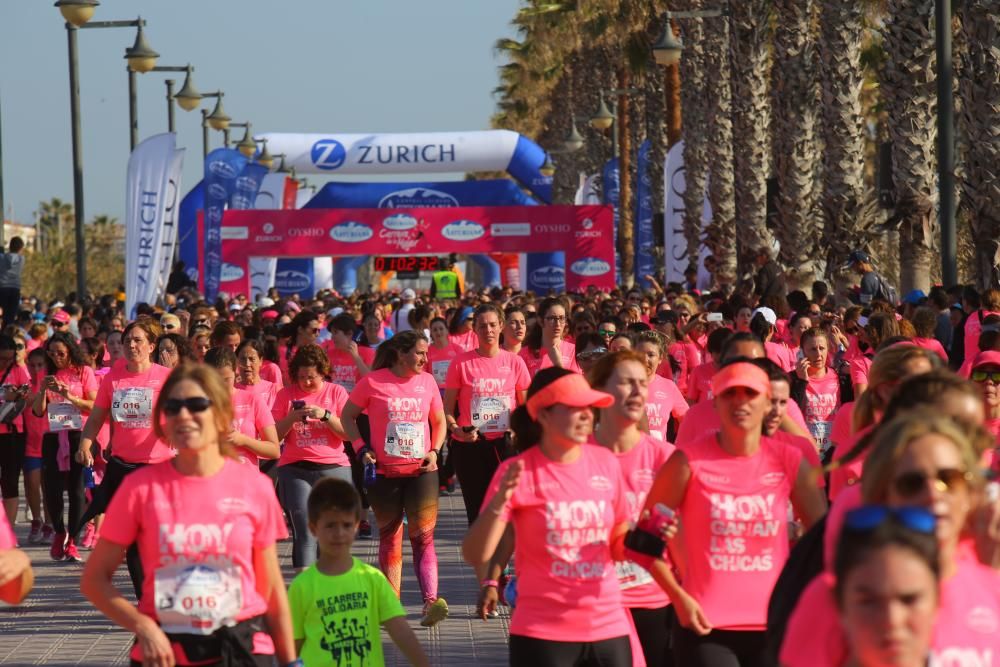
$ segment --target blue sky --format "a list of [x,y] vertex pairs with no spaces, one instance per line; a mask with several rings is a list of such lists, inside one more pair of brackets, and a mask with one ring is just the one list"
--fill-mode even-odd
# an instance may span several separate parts
[[[147,41],[161,56],[158,65],[193,65],[199,91],[224,90],[226,111],[236,121],[251,121],[255,131],[352,132],[407,132],[487,129],[496,104],[490,92],[497,84],[497,66],[503,64],[491,48],[497,38],[514,34],[509,23],[521,3],[515,0],[102,0],[93,20],[147,19]],[[30,223],[39,202],[55,197],[72,202],[72,170],[66,30],[52,0],[4,0],[0,6],[0,23],[6,27],[0,45],[0,110],[2,118],[4,192],[7,218]],[[80,30],[79,42],[86,218],[105,213],[124,221],[125,176],[129,147],[127,76],[123,51],[134,42],[135,29]],[[138,77],[139,139],[167,130],[165,80],[174,77],[179,90],[184,74],[149,73]],[[186,148],[183,188],[185,192],[201,178],[202,137],[199,112],[176,109],[178,145]],[[221,133],[211,132],[212,147],[221,146]]]

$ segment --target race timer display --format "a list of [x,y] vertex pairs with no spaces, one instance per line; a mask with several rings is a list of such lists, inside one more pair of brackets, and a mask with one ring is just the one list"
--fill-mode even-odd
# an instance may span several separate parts
[[380,272],[389,271],[394,271],[398,273],[416,273],[422,271],[438,271],[440,267],[440,257],[436,256],[375,256],[373,262],[373,269]]

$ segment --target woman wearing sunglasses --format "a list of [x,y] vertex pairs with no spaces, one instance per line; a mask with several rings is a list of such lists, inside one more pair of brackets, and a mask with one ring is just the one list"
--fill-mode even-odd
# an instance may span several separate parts
[[[137,636],[131,653],[132,665],[259,665],[288,664],[296,658],[287,600],[274,543],[286,536],[282,514],[269,479],[233,460],[231,448],[224,440],[233,418],[228,389],[215,369],[185,364],[169,374],[151,416],[155,434],[176,451],[176,457],[131,474],[112,501],[97,545],[81,577],[81,592],[108,618]],[[112,578],[130,544],[136,543],[145,569],[138,608],[133,607],[115,586]]]
[[568,329],[567,311],[563,302],[559,299],[550,297],[542,301],[538,308],[539,322],[529,331],[520,354],[532,378],[539,370],[554,366],[581,372],[575,358],[575,345],[565,339]]
[[[879,428],[873,450],[869,453],[861,484],[862,502],[892,507],[917,506],[927,509],[934,517],[934,532],[940,548],[941,604],[935,625],[931,664],[988,664],[1000,645],[1000,574],[978,562],[973,547],[966,538],[971,515],[983,501],[983,478],[978,469],[981,451],[989,436],[981,429],[951,419],[908,412]],[[842,665],[847,649],[843,630],[838,623],[834,584],[831,577],[817,577],[804,590],[789,621],[781,652],[781,664],[787,667]],[[827,525],[827,537],[840,535],[840,523],[832,514]],[[848,523],[849,511],[842,524]]]
[[[78,549],[79,532],[82,527],[81,519],[86,503],[83,468],[76,455],[81,446],[81,430],[94,405],[99,384],[87,358],[69,334],[55,333],[46,344],[47,362],[47,374],[44,381],[45,390],[36,394],[32,407],[33,413],[39,417],[46,416],[48,423],[42,442],[44,499],[55,530],[50,555],[53,560],[81,561]],[[64,520],[63,492],[68,493],[69,503],[68,524]],[[69,461],[64,460],[68,451]]]
[[984,425],[1000,444],[1000,352],[994,351],[984,351],[977,354],[972,364],[970,378],[978,387],[982,394],[985,417]]

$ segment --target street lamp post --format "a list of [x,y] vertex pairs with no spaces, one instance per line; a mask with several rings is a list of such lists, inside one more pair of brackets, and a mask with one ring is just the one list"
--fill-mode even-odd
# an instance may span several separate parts
[[227,132],[231,119],[223,109],[222,103],[223,91],[202,94],[194,90],[193,86],[189,86],[190,79],[186,79],[184,85],[175,97],[179,106],[186,110],[197,108],[202,98],[217,98],[216,106],[211,113],[201,108],[202,122],[203,156],[207,157],[209,150],[209,127],[218,131]]
[[938,171],[939,207],[938,214],[941,233],[942,279],[946,288],[958,284],[956,227],[955,222],[954,139],[954,108],[951,30],[952,26],[950,0],[936,0],[935,26],[936,40],[938,132]]
[[[129,102],[131,134],[130,138],[132,150],[138,143],[138,124],[137,101],[135,78],[135,73],[129,65],[128,71],[129,85]],[[173,106],[173,88],[174,80],[168,78],[166,82],[167,93],[168,132],[175,132],[175,122]],[[148,70],[152,72],[187,72],[187,77],[183,86],[189,86],[193,68],[190,64],[183,66],[155,66]],[[183,104],[182,109],[189,110]],[[193,90],[193,83],[190,88]]]

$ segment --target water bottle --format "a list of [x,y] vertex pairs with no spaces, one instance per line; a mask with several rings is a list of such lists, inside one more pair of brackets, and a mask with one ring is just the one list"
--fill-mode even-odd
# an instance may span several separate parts
[[508,605],[512,608],[516,607],[517,591],[517,579],[516,575],[510,577],[507,582],[504,592],[504,597]]
[[376,482],[376,467],[374,463],[370,462],[366,462],[364,465],[364,486],[367,488],[371,487]]
[[93,471],[93,466],[88,466],[83,468],[83,472],[84,482],[85,488],[89,489],[93,489],[95,486]]

